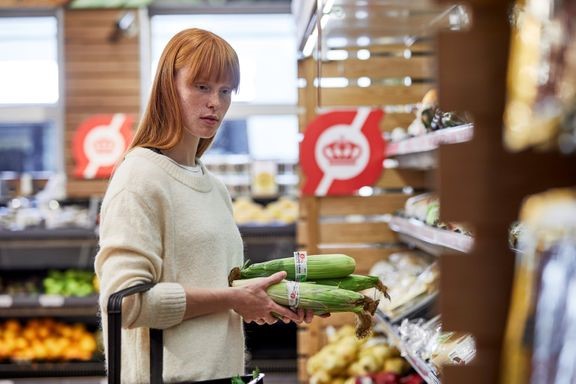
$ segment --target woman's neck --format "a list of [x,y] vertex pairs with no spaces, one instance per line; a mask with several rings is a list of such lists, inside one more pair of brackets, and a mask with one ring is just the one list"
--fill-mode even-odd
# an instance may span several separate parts
[[192,142],[182,140],[175,146],[169,149],[162,150],[162,153],[175,161],[180,164],[188,166],[192,166],[196,165],[196,156],[199,139],[195,138]]

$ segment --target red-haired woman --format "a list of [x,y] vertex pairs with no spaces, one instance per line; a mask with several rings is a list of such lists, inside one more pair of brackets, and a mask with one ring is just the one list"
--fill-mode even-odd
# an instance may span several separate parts
[[[112,176],[101,208],[100,229],[100,248],[95,261],[95,269],[101,286],[100,309],[105,315],[108,297],[116,291],[142,283],[157,283],[149,292],[124,299],[122,329],[122,384],[149,382],[148,328],[164,329],[164,382],[195,381],[244,374],[244,341],[242,321],[271,324],[277,321],[276,313],[286,322],[311,322],[312,312],[294,312],[273,302],[266,294],[266,287],[285,278],[285,273],[281,272],[248,286],[230,288],[227,279],[230,269],[243,264],[243,242],[233,218],[231,200],[226,187],[205,168],[200,159],[211,143],[231,103],[231,95],[239,86],[239,62],[235,51],[225,40],[210,32],[199,29],[187,29],[176,34],[166,46],[160,59],[147,107],[127,154]],[[107,324],[103,317],[103,328],[106,333]]]

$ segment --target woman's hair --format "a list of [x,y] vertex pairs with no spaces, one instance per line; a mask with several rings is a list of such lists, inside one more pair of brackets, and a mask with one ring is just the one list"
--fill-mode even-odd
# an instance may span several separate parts
[[[138,147],[149,147],[161,149],[169,149],[176,145],[182,137],[184,128],[181,116],[181,110],[178,95],[175,84],[175,78],[177,71],[184,67],[188,69],[190,81],[205,79],[217,81],[229,81],[232,85],[233,91],[238,89],[240,78],[238,57],[234,49],[223,39],[217,35],[206,30],[191,28],[182,31],[173,36],[164,49],[159,62],[155,78],[153,83],[147,107],[128,150]],[[200,157],[209,147],[214,138],[200,138],[196,157]]]

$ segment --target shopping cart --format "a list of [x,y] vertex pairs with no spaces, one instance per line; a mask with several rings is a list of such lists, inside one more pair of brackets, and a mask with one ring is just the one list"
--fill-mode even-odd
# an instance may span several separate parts
[[[154,283],[148,283],[126,288],[111,295],[108,302],[108,384],[121,384],[121,319],[122,301],[126,296],[147,291],[155,285]],[[163,331],[159,329],[150,329],[150,384],[162,384],[163,360]],[[245,375],[240,377],[245,384],[260,384],[264,383],[264,374],[260,373],[256,378],[251,375]],[[179,383],[182,384],[231,384],[232,378],[226,378],[196,382]]]

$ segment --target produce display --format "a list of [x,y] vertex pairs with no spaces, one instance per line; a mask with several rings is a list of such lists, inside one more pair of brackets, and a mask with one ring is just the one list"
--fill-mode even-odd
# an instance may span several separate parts
[[299,211],[298,203],[293,199],[286,197],[281,197],[277,200],[264,206],[264,205],[254,202],[250,197],[237,197],[233,203],[233,212],[236,223],[240,225],[251,224],[258,224],[262,225],[269,224],[289,224],[293,223],[297,220]]
[[412,218],[421,221],[430,226],[452,231],[472,236],[472,230],[462,223],[446,222],[440,221],[440,208],[439,199],[437,195],[433,193],[424,193],[412,197],[406,200],[403,212],[398,212],[398,215],[408,218]]
[[563,153],[576,153],[576,107],[576,87],[576,12],[573,1],[565,0],[557,0],[550,7],[542,6],[541,0],[524,0],[516,2],[514,10],[508,70],[507,93],[507,101],[504,117],[504,142],[509,150],[518,151],[530,148],[541,150],[558,150]]
[[574,372],[573,363],[576,358],[576,354],[574,350],[576,322],[574,315],[574,296],[576,284],[576,190],[558,188],[549,190],[526,198],[521,208],[516,246],[518,250],[516,262],[510,309],[508,317],[503,350],[505,368],[502,374],[502,381],[511,384],[530,383],[548,383],[552,384],[574,382]]
[[44,293],[52,295],[59,295],[67,297],[73,296],[82,297],[88,296],[97,292],[97,289],[94,271],[71,269],[65,271],[53,270],[48,271],[48,275],[43,281]]
[[[317,314],[322,314],[334,312],[351,312],[357,316],[356,337],[363,338],[371,333],[373,322],[373,316],[378,305],[380,299],[373,299],[359,292],[338,287],[336,279],[346,279],[351,286],[358,287],[355,281],[367,287],[377,287],[385,297],[389,297],[386,289],[377,278],[365,278],[353,274],[355,267],[355,261],[352,257],[342,254],[307,255],[303,252],[295,252],[294,257],[277,259],[259,263],[233,268],[229,275],[229,285],[238,287],[253,278],[268,276],[280,271],[287,271],[287,280],[270,286],[267,291],[269,296],[277,303],[289,307],[311,309]],[[330,285],[321,284],[322,279],[331,279]]]
[[85,325],[80,323],[70,324],[47,318],[30,320],[25,323],[12,319],[0,323],[0,361],[5,360],[19,362],[44,361],[64,361],[77,360],[86,361],[92,359],[97,350],[97,335],[87,330]]
[[65,270],[50,270],[44,275],[40,273],[36,275],[17,277],[0,277],[0,294],[15,295],[38,295],[42,294],[51,295],[56,295],[66,297],[84,297],[98,293],[98,283],[93,271],[77,269],[72,268]]
[[420,358],[428,363],[433,373],[439,375],[441,367],[445,365],[467,364],[473,359],[476,354],[476,347],[474,339],[471,335],[459,332],[448,332],[442,331],[440,317],[437,316],[429,320],[421,319],[404,319],[399,329],[401,339],[404,346],[409,353]]
[[328,335],[328,343],[315,354],[308,359],[306,367],[307,371],[310,376],[309,384],[350,384],[363,383],[386,384],[421,384],[425,382],[416,374],[410,373],[410,366],[395,347],[388,344],[385,337],[373,335],[363,339],[358,339],[355,335],[354,327],[345,325],[336,330],[329,328],[333,331]]
[[427,133],[447,128],[464,125],[471,122],[471,117],[465,113],[450,112],[442,111],[439,107],[437,93],[435,89],[430,89],[424,96],[422,100],[418,105],[415,112],[416,116],[408,128],[398,127],[392,131],[389,139],[394,142],[409,138],[423,135]]
[[32,295],[41,293],[42,278],[39,276],[27,276],[24,278],[15,278],[0,276],[0,294],[15,295]]
[[95,224],[93,219],[88,209],[80,206],[72,205],[64,205],[55,200],[46,201],[39,201],[35,198],[19,197],[11,200],[4,206],[0,206],[0,230],[10,230],[15,231],[24,230],[28,228],[42,228],[46,229],[69,228],[94,228]]
[[422,252],[414,251],[392,253],[386,260],[382,260],[374,264],[370,271],[370,275],[378,277],[385,286],[389,287],[388,291],[390,295],[390,301],[381,300],[378,309],[390,319],[398,318],[418,307],[420,303],[424,302],[434,294],[438,292],[439,286],[439,268],[433,257]]

